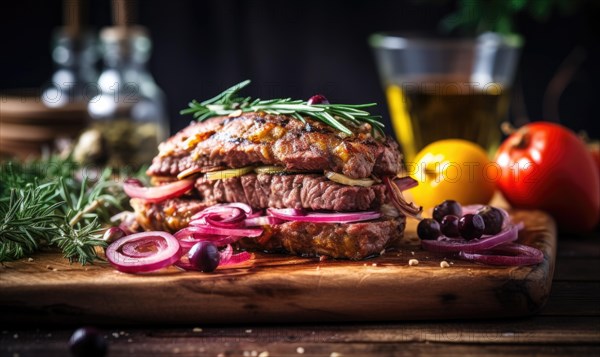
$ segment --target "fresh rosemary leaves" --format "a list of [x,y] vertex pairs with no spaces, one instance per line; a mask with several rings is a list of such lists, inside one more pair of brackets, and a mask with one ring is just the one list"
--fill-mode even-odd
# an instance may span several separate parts
[[[101,239],[102,224],[108,223],[111,215],[122,208],[122,204],[127,200],[119,184],[111,174],[111,170],[105,169],[96,180],[89,179],[81,169],[71,159],[52,158],[24,164],[14,161],[3,163],[0,167],[0,261],[20,259],[40,249],[50,247],[58,247],[69,261],[79,261],[82,265],[98,259],[95,248],[107,245]],[[83,180],[78,180],[74,177],[75,173],[83,173]]]
[[251,83],[249,79],[233,86],[211,99],[201,102],[194,100],[189,103],[189,108],[182,110],[180,114],[192,114],[197,120],[202,121],[214,116],[239,114],[249,112],[262,112],[275,115],[284,114],[290,115],[305,123],[305,117],[309,117],[320,121],[348,135],[352,135],[352,131],[348,128],[347,123],[357,126],[366,123],[370,124],[374,133],[384,135],[384,126],[379,120],[379,116],[372,115],[368,112],[361,109],[377,105],[375,103],[359,104],[355,105],[347,104],[309,104],[305,101],[299,100],[291,100],[290,98],[266,100],[254,99],[250,97],[242,97],[238,96],[239,91]]

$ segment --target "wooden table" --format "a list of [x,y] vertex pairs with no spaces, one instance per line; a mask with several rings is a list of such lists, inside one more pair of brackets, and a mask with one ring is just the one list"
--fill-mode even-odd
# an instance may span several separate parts
[[[109,344],[110,356],[150,355],[219,356],[287,356],[314,355],[322,356],[417,355],[503,356],[508,355],[562,355],[585,356],[600,355],[600,232],[584,238],[559,237],[557,263],[551,294],[547,305],[537,316],[515,319],[410,322],[270,325],[207,326],[201,325],[175,326],[106,326],[101,328]],[[1,321],[0,342],[0,356],[47,356],[67,354],[67,342],[75,327],[27,326],[8,326]]]

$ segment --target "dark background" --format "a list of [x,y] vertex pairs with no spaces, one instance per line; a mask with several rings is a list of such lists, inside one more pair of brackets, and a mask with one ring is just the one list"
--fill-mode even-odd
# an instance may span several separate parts
[[[373,101],[381,104],[376,111],[388,122],[387,108],[367,39],[370,33],[384,30],[421,31],[436,29],[441,18],[455,9],[455,2],[392,1],[306,0],[301,1],[255,0],[166,1],[145,0],[138,3],[138,21],[151,30],[154,48],[149,67],[157,82],[167,94],[172,131],[181,129],[191,118],[179,116],[178,112],[192,98],[205,99],[246,78],[252,79],[253,83],[246,93],[264,98],[275,97],[307,98],[316,93],[323,93],[333,102],[360,103]],[[533,120],[560,118],[560,122],[577,131],[586,129],[591,137],[600,138],[598,111],[600,76],[600,44],[592,34],[600,32],[599,6],[586,1],[575,14],[565,15],[554,12],[546,22],[537,22],[525,14],[518,16],[517,29],[525,41],[517,78],[516,99],[525,105],[514,107],[511,116],[518,122],[524,117]],[[50,77],[53,67],[50,55],[51,30],[62,23],[62,4],[60,0],[43,1],[21,0],[2,3],[0,67],[0,89],[38,87]],[[544,93],[561,66],[575,63],[582,59],[579,66],[572,66],[573,74],[558,103],[558,112],[544,109]],[[88,20],[92,27],[98,29],[111,23],[110,0],[90,2]]]

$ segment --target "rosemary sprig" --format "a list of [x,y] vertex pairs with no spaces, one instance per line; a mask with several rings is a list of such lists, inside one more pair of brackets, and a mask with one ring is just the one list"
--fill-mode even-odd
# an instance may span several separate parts
[[377,105],[376,103],[358,104],[309,104],[305,101],[288,98],[264,100],[238,96],[239,92],[251,83],[250,79],[246,80],[227,89],[211,99],[201,102],[193,100],[189,103],[189,108],[181,110],[180,114],[192,114],[199,122],[215,116],[238,114],[250,112],[262,112],[276,115],[287,114],[305,123],[305,117],[310,117],[320,121],[348,135],[352,135],[352,131],[348,128],[348,124],[358,126],[364,123],[370,124],[374,134],[384,135],[384,125],[379,121],[380,116],[373,115],[362,109]]
[[104,170],[97,180],[93,182],[86,175],[81,181],[74,177],[75,172],[86,173],[71,158],[63,159],[52,157],[40,161],[23,164],[15,161],[4,163],[0,168],[0,261],[19,259],[40,249],[48,247],[58,247],[69,262],[78,261],[82,264],[90,263],[98,258],[95,248],[107,245],[101,239],[101,226],[109,221],[110,216],[121,209],[126,199],[119,183],[111,177],[112,170]]

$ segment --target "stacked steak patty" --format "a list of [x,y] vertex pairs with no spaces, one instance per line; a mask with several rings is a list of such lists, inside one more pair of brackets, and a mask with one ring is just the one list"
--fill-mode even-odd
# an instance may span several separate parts
[[[354,128],[354,135],[348,136],[320,122],[307,118],[306,123],[289,116],[248,113],[235,117],[215,117],[199,123],[193,123],[160,145],[158,153],[147,172],[155,184],[173,181],[183,177],[195,179],[194,189],[185,196],[156,203],[150,203],[137,199],[132,200],[138,222],[146,229],[174,231],[185,227],[194,213],[218,203],[243,202],[255,209],[278,208],[289,208],[324,211],[351,212],[373,210],[379,211],[388,202],[385,186],[378,180],[385,176],[395,176],[400,170],[401,155],[395,142],[389,138],[374,138],[368,126]],[[281,251],[308,256],[326,255],[337,258],[361,259],[379,252],[399,239],[404,229],[404,215],[394,214],[373,221],[350,223],[325,223],[289,222],[265,227],[262,237],[242,239],[240,247],[271,251]],[[367,187],[349,185],[332,181],[323,175],[326,170],[341,174],[350,181],[354,179],[373,179],[375,183]],[[252,168],[265,166],[277,168],[271,173],[256,173]],[[218,179],[207,178],[206,172],[227,172]],[[243,169],[241,176],[231,169]]]

